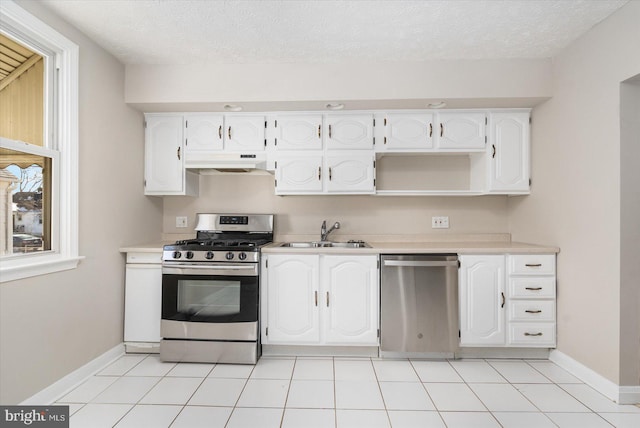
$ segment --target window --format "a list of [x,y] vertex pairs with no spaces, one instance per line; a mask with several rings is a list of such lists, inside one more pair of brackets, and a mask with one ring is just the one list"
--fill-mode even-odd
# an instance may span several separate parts
[[[78,135],[77,131],[78,111],[78,47],[73,43],[11,1],[1,1],[0,6],[0,47],[6,60],[7,49],[11,50],[15,67],[19,73],[11,75],[12,70],[0,74],[0,223],[0,282],[2,282],[74,268],[79,261],[77,235],[78,185]],[[27,120],[8,107],[12,96],[9,92],[27,87],[28,95],[17,92],[23,106],[29,96],[33,105],[28,110]],[[19,80],[24,80],[19,84],[12,84]]]

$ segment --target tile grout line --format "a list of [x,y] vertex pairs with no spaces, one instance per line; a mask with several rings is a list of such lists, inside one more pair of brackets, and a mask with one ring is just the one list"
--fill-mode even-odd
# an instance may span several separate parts
[[[189,402],[193,397],[204,382],[208,377],[208,376],[213,370],[217,365],[217,363],[215,363],[207,373],[203,376],[201,381],[186,401],[180,410],[176,415],[168,426],[169,428],[174,424],[177,419],[187,406]],[[172,368],[164,377],[166,378],[167,376],[173,369]],[[174,368],[178,366],[178,362],[174,367]]]
[[282,428],[287,407],[288,398],[290,393],[296,366],[297,365],[298,357],[296,356],[294,360],[294,363],[291,372],[288,385],[287,392],[285,398],[285,400],[283,404],[282,415],[281,415],[279,427]]
[[426,387],[415,367],[412,360],[408,359],[409,363],[414,371],[418,379],[419,383],[424,390],[432,404],[433,404],[434,410],[438,415],[438,416],[445,427],[447,427],[447,425],[442,416],[429,392]]

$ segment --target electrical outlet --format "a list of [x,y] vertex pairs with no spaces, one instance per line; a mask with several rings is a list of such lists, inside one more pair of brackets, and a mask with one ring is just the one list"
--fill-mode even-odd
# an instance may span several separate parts
[[447,216],[434,216],[436,217],[432,217],[432,228],[449,228],[449,217]]
[[176,219],[176,228],[184,228],[188,227],[188,218],[185,216],[177,216]]

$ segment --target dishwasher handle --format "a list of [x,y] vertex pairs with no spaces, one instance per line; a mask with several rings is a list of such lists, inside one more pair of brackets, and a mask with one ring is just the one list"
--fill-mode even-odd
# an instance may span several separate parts
[[458,260],[438,261],[420,261],[398,260],[383,260],[383,266],[408,267],[444,267],[451,266],[458,267]]

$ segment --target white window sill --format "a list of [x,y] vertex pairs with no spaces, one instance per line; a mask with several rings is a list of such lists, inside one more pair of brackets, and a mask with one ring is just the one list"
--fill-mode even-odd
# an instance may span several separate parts
[[69,257],[56,254],[49,254],[41,256],[27,257],[23,259],[5,260],[0,262],[0,283],[49,274],[66,270],[75,269],[80,261],[85,257],[81,256]]

